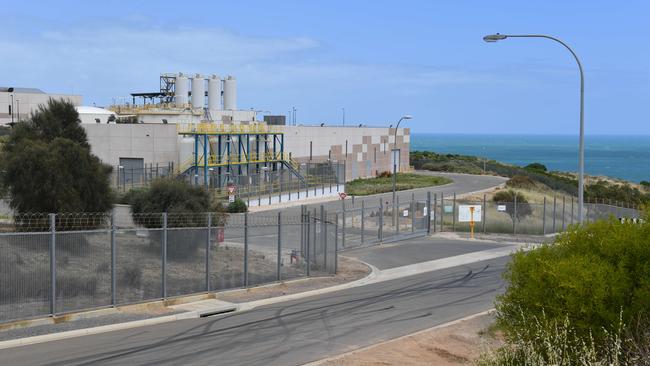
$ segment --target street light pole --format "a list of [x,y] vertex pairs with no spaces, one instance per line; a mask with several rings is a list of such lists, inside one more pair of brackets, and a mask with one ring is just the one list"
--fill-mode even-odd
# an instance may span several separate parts
[[397,161],[398,157],[396,152],[398,151],[397,147],[397,143],[396,139],[399,126],[402,120],[412,119],[412,116],[407,114],[402,116],[399,120],[394,131],[394,143],[392,152],[393,156],[393,162],[392,197],[394,222],[396,219],[396,209],[395,205],[396,201],[396,185],[397,165]]
[[582,65],[576,53],[565,43],[559,39],[551,36],[538,34],[514,35],[505,35],[497,33],[483,37],[483,40],[487,42],[494,42],[508,38],[544,38],[552,40],[564,46],[573,56],[578,66],[580,75],[580,112],[579,145],[579,161],[578,204],[578,221],[583,224],[584,216],[584,74]]
[[14,96],[15,95],[11,94],[11,126],[15,125],[14,124]]

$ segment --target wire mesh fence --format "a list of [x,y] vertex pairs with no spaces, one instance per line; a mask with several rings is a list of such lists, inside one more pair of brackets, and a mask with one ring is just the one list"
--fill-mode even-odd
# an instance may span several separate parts
[[106,214],[65,214],[21,215],[0,234],[0,322],[161,299],[178,296],[252,286],[313,275],[331,275],[337,273],[338,215],[328,213],[322,208],[309,215],[255,214],[225,214],[221,213],[116,215]]
[[[540,203],[516,202],[498,202],[488,201],[485,195],[482,200],[475,200],[456,198],[456,194],[446,195],[426,193],[426,199],[417,198],[413,195],[408,199],[397,196],[394,205],[391,199],[377,199],[377,204],[370,205],[371,200],[358,200],[356,205],[353,200],[343,200],[338,210],[341,241],[340,249],[344,250],[420,236],[436,231],[459,232],[470,232],[473,225],[475,232],[502,234],[543,235],[561,232],[578,222],[578,201],[567,197],[544,198]],[[610,218],[627,219],[641,218],[637,207],[624,207],[611,203],[586,202],[584,216],[586,222]],[[473,217],[469,216],[470,208],[477,211]]]

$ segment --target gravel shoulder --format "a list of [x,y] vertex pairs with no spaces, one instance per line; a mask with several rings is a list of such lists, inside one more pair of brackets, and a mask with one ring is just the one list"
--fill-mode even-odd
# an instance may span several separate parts
[[406,366],[422,366],[427,365],[448,366],[471,365],[479,358],[482,353],[493,351],[503,344],[501,336],[490,331],[490,327],[494,322],[494,316],[490,314],[484,314],[442,327],[438,327],[394,340],[382,343],[335,357],[308,364],[310,366],[385,366],[393,365]]

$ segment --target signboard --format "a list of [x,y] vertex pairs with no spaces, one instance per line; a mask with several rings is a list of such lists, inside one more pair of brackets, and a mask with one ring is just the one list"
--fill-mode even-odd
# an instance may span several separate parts
[[409,210],[407,209],[406,208],[403,212],[403,217],[408,217],[409,215]]
[[339,195],[340,199],[342,200],[346,199],[347,195],[345,192],[340,192]]
[[482,205],[458,205],[458,222],[480,222],[482,217]]
[[445,205],[444,208],[444,212],[447,213],[452,213],[453,211],[453,206],[451,205]]
[[232,184],[228,184],[227,186],[228,194],[228,199],[229,203],[233,203],[235,200],[236,185]]
[[506,212],[507,210],[507,209],[506,205],[497,205],[497,211],[500,212]]
[[426,217],[428,213],[428,207],[424,206],[426,207],[423,207],[423,216]]

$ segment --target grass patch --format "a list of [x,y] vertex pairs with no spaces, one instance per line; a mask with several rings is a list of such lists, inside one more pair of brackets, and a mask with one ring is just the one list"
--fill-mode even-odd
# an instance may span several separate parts
[[[347,183],[346,188],[348,194],[353,195],[361,196],[388,192],[392,192],[392,176],[388,177],[362,178],[356,179]],[[404,190],[435,186],[451,183],[453,180],[443,177],[430,176],[410,173],[398,173],[396,181],[396,190],[400,191]]]

